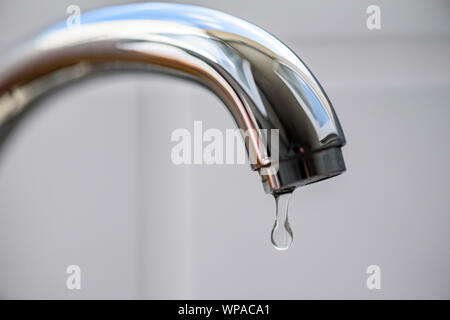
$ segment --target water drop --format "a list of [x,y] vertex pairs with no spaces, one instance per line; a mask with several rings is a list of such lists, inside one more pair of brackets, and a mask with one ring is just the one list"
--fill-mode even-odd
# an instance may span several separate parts
[[271,234],[271,241],[274,247],[278,250],[288,250],[293,240],[293,234],[289,223],[288,216],[288,212],[289,202],[291,197],[292,191],[280,194],[274,194],[276,205],[276,213],[275,222]]

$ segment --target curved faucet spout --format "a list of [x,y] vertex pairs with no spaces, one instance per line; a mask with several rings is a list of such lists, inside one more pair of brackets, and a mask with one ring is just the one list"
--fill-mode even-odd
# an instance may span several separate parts
[[162,3],[140,3],[102,9],[83,14],[79,26],[67,26],[65,22],[46,30],[11,53],[0,62],[0,141],[4,141],[10,131],[32,105],[47,94],[65,85],[105,71],[148,71],[165,73],[193,80],[207,87],[220,97],[231,113],[238,127],[246,133],[246,144],[252,169],[260,173],[266,193],[277,193],[340,174],[346,170],[340,149],[345,143],[344,135],[332,106],[324,91],[304,63],[286,46],[273,36],[255,25],[221,12],[196,6]]

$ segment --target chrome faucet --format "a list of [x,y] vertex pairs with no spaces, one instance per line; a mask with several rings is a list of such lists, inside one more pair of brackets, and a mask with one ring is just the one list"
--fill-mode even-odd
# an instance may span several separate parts
[[[40,99],[57,89],[90,76],[118,71],[144,71],[165,73],[193,80],[212,90],[225,104],[240,129],[251,133],[246,141],[247,151],[256,158],[251,165],[252,169],[259,172],[266,192],[276,194],[291,190],[297,187],[337,175],[345,171],[341,148],[345,143],[344,135],[332,105],[319,83],[301,60],[284,44],[261,28],[230,15],[214,10],[196,6],[165,3],[136,3],[97,10],[83,14],[79,25],[68,25],[64,22],[46,30],[8,54],[0,63],[0,144],[4,141],[15,126]],[[261,133],[265,130],[278,129],[279,139],[276,158],[272,144],[260,142],[268,138]]]

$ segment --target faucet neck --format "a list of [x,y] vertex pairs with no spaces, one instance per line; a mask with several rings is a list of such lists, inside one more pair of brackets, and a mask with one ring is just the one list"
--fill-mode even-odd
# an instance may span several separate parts
[[[33,104],[55,90],[93,75],[121,71],[147,71],[164,73],[193,80],[210,89],[224,102],[239,128],[250,133],[246,140],[247,150],[256,157],[252,167],[261,174],[265,190],[270,193],[279,192],[339,174],[345,170],[340,149],[346,142],[338,120],[330,102],[322,88],[306,66],[287,46],[259,27],[225,13],[201,7],[177,4],[149,3],[140,3],[103,9],[83,14],[80,27],[68,28],[64,22],[46,30],[5,58],[0,69],[0,140],[4,140],[10,131],[28,111]],[[267,142],[262,130],[279,130],[279,139],[276,145]]]

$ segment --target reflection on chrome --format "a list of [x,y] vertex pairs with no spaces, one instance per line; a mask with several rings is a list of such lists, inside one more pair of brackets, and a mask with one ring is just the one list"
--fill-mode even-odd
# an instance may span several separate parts
[[[277,193],[340,174],[346,170],[340,149],[346,142],[338,120],[329,100],[320,85],[305,65],[287,46],[259,27],[225,13],[201,7],[177,4],[153,3],[139,3],[102,9],[82,14],[80,27],[67,28],[65,22],[50,28],[8,54],[0,61],[0,140],[4,140],[19,121],[35,103],[54,90],[92,75],[118,71],[141,71],[160,72],[196,81],[211,90],[224,102],[239,128],[249,132],[256,132],[247,141],[247,149],[256,155],[256,161],[251,168],[260,172],[266,192]],[[280,129],[279,161],[271,160],[271,144],[263,143],[262,129]]]

